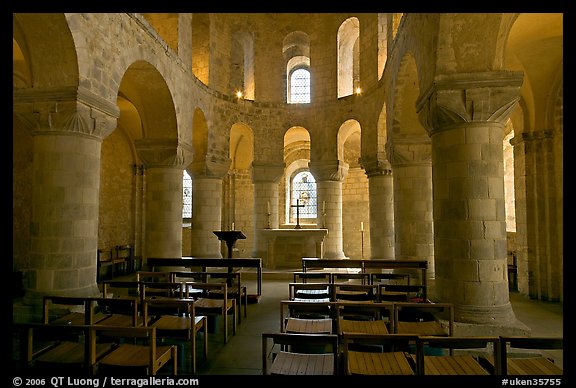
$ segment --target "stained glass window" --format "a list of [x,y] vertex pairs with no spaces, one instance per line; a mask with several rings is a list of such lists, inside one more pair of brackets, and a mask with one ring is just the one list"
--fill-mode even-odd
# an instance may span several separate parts
[[297,203],[301,206],[299,209],[299,215],[301,219],[306,218],[317,218],[317,191],[315,179],[309,171],[301,171],[294,175],[292,180],[291,201],[291,208],[290,212],[292,221],[296,223],[296,207]]
[[183,203],[182,218],[188,219],[192,218],[192,180],[190,176],[185,169],[183,170]]

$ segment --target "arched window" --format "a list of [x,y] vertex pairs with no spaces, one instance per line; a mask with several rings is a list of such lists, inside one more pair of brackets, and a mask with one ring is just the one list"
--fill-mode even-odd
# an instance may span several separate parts
[[300,220],[305,219],[315,219],[317,216],[317,189],[315,179],[309,171],[298,171],[293,177],[291,181],[290,202],[290,221],[296,223],[297,212],[296,205],[300,205],[299,210],[299,214]]
[[190,176],[186,170],[183,170],[183,198],[182,219],[192,219],[192,180]]
[[290,91],[291,95],[290,102],[293,103],[310,103],[310,73],[308,69],[302,68],[298,68],[291,73],[290,78]]

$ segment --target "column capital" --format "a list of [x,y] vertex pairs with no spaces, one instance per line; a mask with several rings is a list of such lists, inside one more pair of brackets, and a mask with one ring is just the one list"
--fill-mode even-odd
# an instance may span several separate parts
[[15,114],[30,128],[34,135],[51,134],[76,134],[103,139],[109,135],[117,126],[117,120],[119,116],[119,110],[116,104],[102,98],[83,88],[65,87],[61,88],[36,88],[13,90],[13,109]]
[[391,161],[394,166],[418,165],[425,164],[430,164],[432,159],[430,137],[424,135],[419,136],[412,136],[404,138],[395,139],[387,144],[388,152]]
[[270,182],[277,183],[283,174],[285,169],[284,163],[271,162],[261,161],[252,161],[252,179],[253,183],[262,182]]
[[139,156],[143,162],[146,168],[155,167],[183,167],[187,165],[192,158],[193,154],[192,146],[177,139],[145,139],[135,139],[135,145]]
[[187,169],[187,170],[193,178],[212,178],[223,179],[229,170],[231,163],[231,159],[221,159],[215,156],[207,155],[204,159],[198,160],[193,162]]
[[361,158],[360,163],[366,174],[368,178],[373,176],[388,175],[392,175],[392,168],[389,161],[384,159],[384,160],[379,159],[376,157],[370,157],[366,158]]
[[311,161],[309,164],[310,171],[311,171],[317,181],[343,181],[347,174],[349,169],[349,164],[337,159],[336,159],[329,161]]
[[427,130],[430,136],[437,131],[448,129],[453,126],[464,123],[483,122],[491,122],[504,123],[520,98],[520,90],[523,80],[523,72],[501,71],[493,71],[494,72],[467,73],[437,76],[430,87],[418,100],[416,106],[420,121]]

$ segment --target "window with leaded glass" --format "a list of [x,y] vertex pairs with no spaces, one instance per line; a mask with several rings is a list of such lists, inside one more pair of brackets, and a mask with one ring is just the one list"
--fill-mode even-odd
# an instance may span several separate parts
[[183,198],[182,219],[188,219],[192,218],[192,180],[190,176],[185,169],[183,172]]
[[296,222],[297,212],[295,205],[300,204],[299,213],[300,219],[308,219],[317,217],[317,189],[315,179],[309,171],[301,171],[296,173],[292,179],[291,197],[290,206],[291,222]]

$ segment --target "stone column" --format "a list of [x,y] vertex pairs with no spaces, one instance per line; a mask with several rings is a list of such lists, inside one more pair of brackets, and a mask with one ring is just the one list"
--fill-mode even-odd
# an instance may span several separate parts
[[190,255],[196,257],[222,257],[222,243],[212,231],[222,230],[222,210],[223,180],[230,166],[230,160],[213,160],[208,156],[205,161],[196,162],[188,169],[192,179],[192,219],[191,242],[191,250]]
[[369,227],[370,235],[371,259],[395,259],[395,240],[393,179],[392,170],[388,161],[368,160],[366,161],[362,160],[362,166],[365,170],[369,184],[369,199],[370,223]]
[[433,279],[435,275],[434,260],[433,198],[432,191],[432,172],[430,139],[424,135],[419,137],[415,136],[401,139],[394,139],[390,146],[390,157],[394,173],[394,194],[396,229],[396,259],[413,259],[426,260],[428,264],[427,276]]
[[343,249],[342,226],[342,182],[348,171],[348,165],[340,160],[326,162],[322,161],[310,163],[310,170],[316,179],[318,194],[318,203],[326,203],[326,207],[325,226],[328,230],[328,234],[324,242],[324,257],[332,259],[342,259],[346,258]]
[[509,300],[507,276],[507,250],[505,214],[503,152],[504,123],[518,101],[523,74],[517,72],[488,72],[437,77],[431,89],[419,99],[417,106],[420,119],[429,132],[432,143],[432,154],[436,279],[436,294],[440,300],[455,303],[455,321],[486,326],[506,324],[516,322]]
[[284,164],[282,163],[259,161],[254,161],[252,165],[252,179],[254,186],[254,216],[253,214],[254,235],[253,256],[262,258],[264,268],[274,264],[268,262],[267,252],[269,251],[267,239],[262,236],[260,231],[269,227],[275,229],[279,227],[278,214],[279,188],[278,183],[284,171]]
[[144,164],[146,177],[145,224],[145,257],[162,258],[182,258],[182,198],[183,194],[182,177],[184,165],[192,156],[191,146],[180,142],[176,139],[142,139],[135,142],[138,154]]
[[116,126],[118,110],[114,104],[77,90],[65,89],[55,89],[50,91],[18,90],[13,92],[14,112],[33,132],[33,170],[30,236],[30,265],[25,271],[25,295],[22,303],[39,309],[44,295],[94,296],[100,294],[96,282],[98,234],[98,220],[100,169],[100,155],[102,139],[109,135]]

